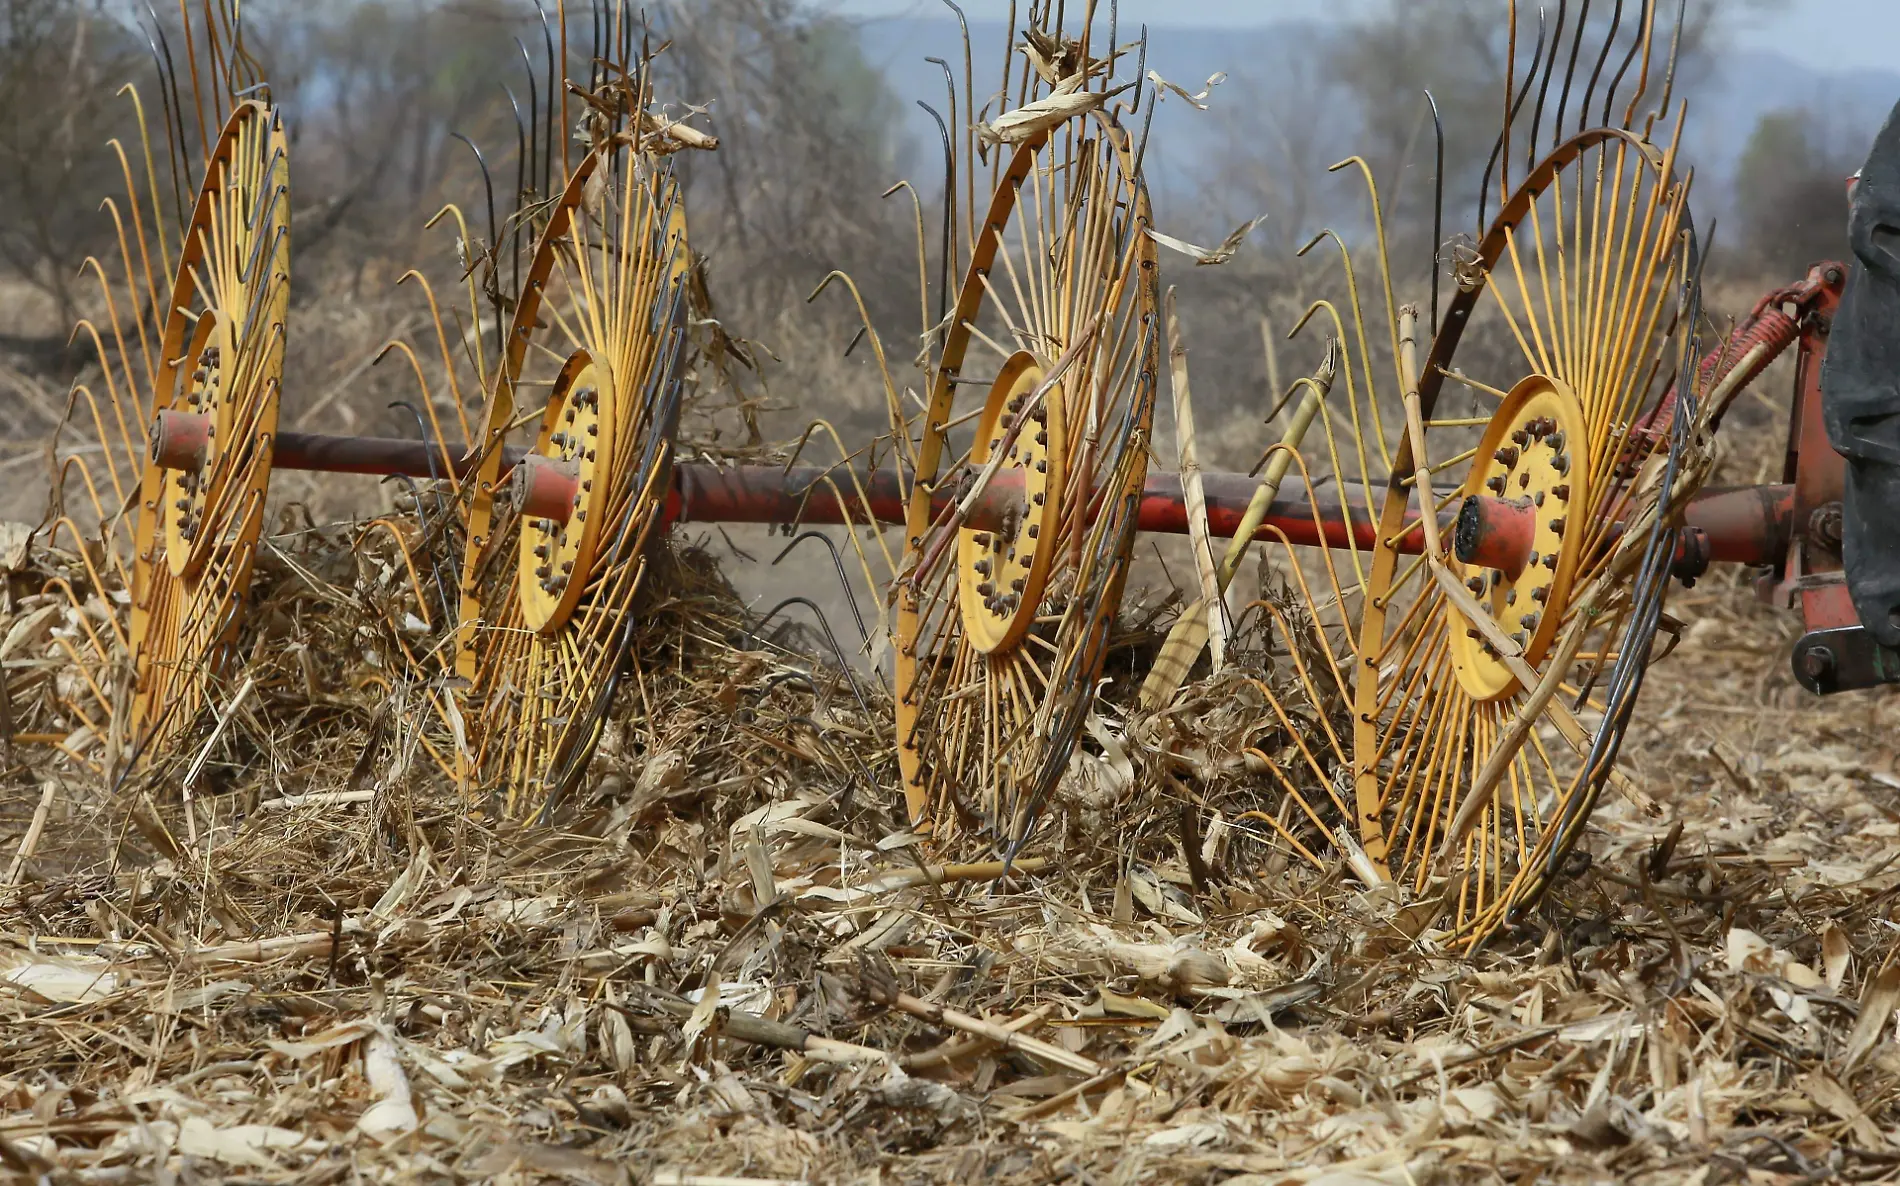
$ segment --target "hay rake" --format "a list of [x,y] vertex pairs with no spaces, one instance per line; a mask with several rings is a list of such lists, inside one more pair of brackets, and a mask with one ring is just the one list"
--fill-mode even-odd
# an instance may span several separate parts
[[[1480,191],[1475,245],[1449,262],[1457,289],[1441,316],[1435,282],[1426,325],[1395,297],[1378,192],[1361,160],[1379,256],[1375,293],[1388,332],[1375,342],[1350,254],[1329,231],[1342,262],[1347,298],[1313,305],[1330,345],[1267,475],[1148,473],[1162,332],[1159,272],[1142,174],[1144,63],[1090,7],[1077,37],[1034,13],[980,119],[967,52],[959,138],[950,134],[937,312],[922,274],[925,397],[912,415],[885,370],[895,466],[724,466],[675,462],[692,261],[667,124],[651,116],[651,78],[626,15],[599,32],[588,85],[564,79],[586,105],[591,139],[575,160],[549,131],[526,271],[491,359],[474,333],[482,410],[451,447],[429,403],[432,438],[405,440],[275,432],[289,259],[284,139],[235,30],[198,30],[225,72],[208,108],[200,195],[172,270],[148,151],[148,201],[126,175],[143,282],[126,247],[122,290],[169,315],[133,341],[93,330],[109,398],[74,389],[107,456],[109,498],[75,450],[60,463],[88,492],[90,522],[57,516],[55,530],[106,541],[84,592],[67,583],[87,689],[64,705],[81,732],[112,740],[125,713],[133,765],[172,747],[204,709],[234,635],[272,468],[446,481],[465,544],[453,640],[410,659],[432,689],[436,761],[467,786],[503,791],[507,815],[544,817],[583,776],[621,679],[651,544],[679,521],[901,526],[904,556],[891,575],[898,753],[908,817],[939,840],[984,829],[1012,856],[1031,836],[1087,728],[1137,532],[1206,533],[1264,544],[1291,594],[1248,607],[1275,659],[1260,689],[1261,809],[1246,814],[1315,865],[1340,853],[1363,880],[1429,899],[1464,943],[1490,936],[1560,876],[1605,785],[1639,796],[1614,765],[1647,664],[1662,656],[1666,585],[1726,562],[1765,568],[1764,589],[1807,616],[1795,672],[1815,692],[1869,686],[1895,670],[1891,620],[1862,628],[1853,552],[1880,538],[1865,512],[1841,511],[1849,467],[1826,445],[1822,359],[1844,310],[1848,268],[1830,263],[1768,299],[1715,351],[1698,349],[1697,245],[1675,150],[1683,116],[1651,0],[1631,22],[1575,28],[1565,68],[1561,31],[1505,89],[1506,119]],[[1705,492],[1709,438],[1737,394],[1787,348],[1799,352],[1787,475],[1777,486]],[[1208,638],[1234,629],[1218,595],[1184,618],[1140,698],[1163,712]],[[1857,248],[1876,261],[1900,149],[1891,125],[1855,196]],[[161,264],[177,277],[161,303],[150,268],[146,207]],[[1865,336],[1830,374],[1871,374]],[[129,628],[98,599],[130,589]],[[167,101],[167,141],[185,139],[183,111]],[[106,673],[132,656],[129,697]],[[1862,291],[1892,293],[1891,277],[1874,268]],[[1885,458],[1871,445],[1857,464],[1871,476]],[[1209,570],[1231,576],[1243,544]],[[112,500],[134,511],[128,536]]]

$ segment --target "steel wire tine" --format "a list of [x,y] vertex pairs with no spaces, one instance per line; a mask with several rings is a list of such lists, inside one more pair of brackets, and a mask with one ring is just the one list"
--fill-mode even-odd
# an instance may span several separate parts
[[[954,0],[943,0],[944,4],[954,13],[959,24],[964,66],[964,158],[966,163],[975,161],[975,126],[973,64],[968,22],[962,9]],[[965,169],[965,198],[966,232],[973,251],[977,235],[974,226],[976,207],[974,187],[975,170],[972,164]],[[956,101],[954,85],[952,86],[951,113],[954,118]]]
[[520,111],[512,91],[508,91],[517,127],[518,144],[517,183],[514,197],[515,209],[508,221],[511,226],[511,257],[512,261],[510,293],[518,296],[522,249],[522,228],[528,211],[533,208],[536,198],[542,196],[535,173],[538,158],[539,114],[539,99],[531,58],[518,35],[514,40],[520,53],[527,75],[527,89],[530,100],[530,113],[525,131],[526,147],[522,147],[523,131]]
[[[589,89],[590,93],[598,89],[602,74],[602,58],[604,37],[603,26],[603,10],[600,0],[589,0],[592,20],[592,39],[589,52]],[[572,129],[563,129],[563,135],[569,134]]]
[[[498,242],[496,210],[491,173],[482,152],[473,140],[459,132],[450,132],[452,137],[464,143],[474,155],[483,177],[487,206],[489,236],[487,253],[489,258],[490,278],[498,281],[498,269],[496,257]],[[495,307],[497,322],[495,327],[498,359],[506,359],[506,319],[497,294],[491,291],[491,302]]]
[[775,567],[786,558],[802,543],[808,540],[816,540],[823,544],[832,557],[841,588],[845,594],[862,646],[869,648],[869,633],[857,602],[842,557],[833,540],[821,531],[812,529],[795,536],[770,563]]
[[[951,134],[948,152],[959,163],[961,171],[953,174],[950,187],[945,194],[945,207],[953,212],[960,204],[960,196],[954,184],[966,173],[973,177],[975,169],[975,158],[967,151],[960,156],[956,154],[955,136]],[[954,76],[949,62],[941,57],[925,57],[926,63],[938,65],[945,78],[948,117],[950,122],[956,122],[958,118],[958,100]],[[951,225],[951,238],[953,247],[960,247],[959,229],[953,218]],[[973,239],[970,245],[973,251],[974,243]]]
[[[430,541],[438,527],[447,527],[447,506],[440,489],[441,476],[437,464],[437,454],[441,442],[434,440],[421,412],[410,401],[394,401],[387,406],[392,410],[400,409],[409,412],[416,425],[419,437],[426,446],[435,445],[424,450],[430,473],[431,492],[435,507],[435,525],[429,525],[425,517],[424,543]],[[432,547],[429,554],[432,574],[445,611],[450,605],[445,584],[441,577],[439,559]],[[422,504],[419,493],[411,482],[410,491],[420,512]]]
[[[1600,724],[1586,765],[1587,791],[1572,802],[1579,807],[1561,819],[1546,862],[1543,891],[1555,880],[1560,856],[1575,841],[1571,833],[1581,826],[1596,795],[1594,784],[1606,777],[1616,758],[1647,669],[1646,657],[1658,625],[1680,531],[1666,514],[1658,514],[1652,522],[1638,585],[1640,599],[1606,689],[1604,722]],[[1688,424],[1695,419],[1694,377],[1699,358],[1696,326],[1700,317],[1699,279],[1702,261],[1691,217],[1685,209],[1684,247],[1686,258],[1679,307],[1686,306],[1690,338],[1687,349],[1682,350],[1676,382],[1684,407],[1671,426],[1671,442],[1664,469],[1661,497],[1666,508],[1688,440]]]
[[1147,89],[1144,84],[1147,76],[1146,63],[1148,48],[1148,31],[1145,22],[1142,26],[1142,34],[1138,42],[1138,57],[1136,75],[1137,84],[1134,88],[1129,113],[1131,117],[1140,112],[1143,97]]
[[[501,86],[509,101],[517,133],[517,173],[514,191],[517,210],[525,200],[525,189],[528,183],[525,172],[529,158],[529,147],[527,141],[527,133],[516,96],[509,85],[503,82]],[[517,252],[519,244],[519,218],[512,218],[512,231]]]
[[[561,61],[557,70],[553,33],[542,0],[534,0],[536,11],[543,29],[545,54],[544,97],[542,108],[543,121],[541,143],[542,182],[539,192],[546,196],[552,196],[555,128],[555,89],[557,85],[557,74],[564,75],[566,63]],[[565,39],[565,26],[563,13],[563,42]]]
[[1686,10],[1687,0],[1678,0],[1678,10],[1672,33],[1671,45],[1667,59],[1663,93],[1656,110],[1658,114],[1666,118],[1673,94],[1684,23],[1686,19]]
[[827,644],[838,662],[840,671],[846,679],[861,710],[868,720],[872,714],[868,702],[845,654],[840,646],[821,608],[809,598],[795,595],[781,601],[765,614],[754,628],[753,633],[762,638],[764,627],[787,607],[796,604],[806,608],[815,616]]
[[952,250],[953,200],[956,167],[947,126],[940,113],[923,100],[916,100],[917,105],[935,120],[943,146],[945,185],[945,200],[940,241],[940,257],[937,316],[935,325],[925,327],[926,334],[940,331],[948,314],[948,289]]
[[1581,8],[1573,34],[1571,54],[1567,66],[1564,84],[1560,91],[1559,101],[1553,124],[1551,151],[1559,147],[1564,139],[1565,118],[1575,79],[1582,41],[1588,26],[1591,0],[1582,0]]
[[[1142,169],[1150,136],[1152,121],[1158,101],[1149,101],[1143,120],[1140,143],[1134,155],[1134,160],[1130,175],[1131,179],[1140,179],[1143,175]],[[1138,92],[1148,85],[1144,76],[1133,84]],[[1143,24],[1143,41],[1145,46],[1148,34],[1147,26]]]
[[[1533,111],[1533,124],[1527,141],[1526,176],[1535,169],[1539,155],[1539,142],[1541,138],[1541,125],[1549,87],[1555,64],[1559,56],[1567,19],[1568,0],[1559,0],[1556,24],[1552,37],[1552,51],[1543,61],[1543,77]],[[1543,17],[1543,11],[1540,7],[1540,23]]]
[[920,197],[914,185],[907,180],[900,180],[881,194],[881,198],[888,199],[901,190],[908,191],[913,201],[917,250],[917,273],[919,284],[920,312],[920,340],[931,331],[929,311],[928,287],[927,242]]
[[1615,0],[1609,29],[1604,38],[1591,74],[1590,79],[1580,106],[1576,132],[1580,135],[1588,126],[1595,95],[1604,68],[1614,47],[1614,42],[1620,33],[1625,0]]
[[[1611,117],[1619,91],[1639,52],[1644,51],[1647,43],[1656,0],[1641,0],[1641,14],[1638,18],[1639,23],[1628,48],[1612,81],[1606,97],[1600,123],[1611,127]],[[1630,116],[1626,115],[1622,126],[1628,126]]]
[[1481,183],[1477,230],[1480,237],[1487,228],[1486,215],[1490,181],[1494,170],[1503,162],[1500,178],[1501,206],[1508,195],[1508,157],[1510,130],[1528,96],[1543,54],[1546,32],[1543,20],[1541,8],[1539,33],[1530,68],[1527,72],[1524,84],[1509,107],[1505,123],[1494,146]]
[[[518,164],[518,176],[525,176],[527,185],[525,190],[517,184],[517,202],[524,201],[529,193],[541,194],[538,166],[540,159],[540,97],[537,80],[530,56],[521,38],[517,36],[513,38],[521,57],[527,77],[527,91],[531,102],[526,134],[526,155]],[[518,104],[515,108],[518,131],[520,131],[520,114]],[[517,228],[517,250],[519,232]],[[514,97],[510,91],[511,103]]]
[[151,16],[157,38],[158,52],[162,50],[163,66],[159,73],[165,85],[161,88],[169,97],[170,109],[176,122],[176,134],[168,124],[167,132],[168,164],[171,177],[176,214],[180,228],[187,224],[182,189],[183,180],[188,168],[188,158],[185,148],[185,142],[188,134],[183,116],[181,93],[179,89],[175,63],[164,28],[149,3],[146,9]]
[[[432,521],[424,514],[422,520],[424,530],[421,542],[428,552],[431,579],[438,597],[438,609],[444,616],[441,620],[446,620],[446,616],[452,604],[449,600],[447,589],[441,575],[439,562],[432,546],[432,538],[437,526],[444,522],[441,516]],[[405,474],[391,474],[384,477],[381,482],[398,482],[407,490],[421,512],[422,505],[421,493],[414,479]],[[421,596],[422,590],[417,588],[417,594]],[[439,503],[440,496],[438,491],[436,497]]]
[[[1518,0],[1507,0],[1507,28],[1503,101],[1503,121],[1500,131],[1504,175],[1500,180],[1500,201],[1508,191],[1508,173],[1510,161],[1509,138],[1516,111],[1512,99],[1516,84],[1515,79],[1518,39]],[[1483,233],[1485,225],[1483,201],[1489,188],[1489,166],[1480,191],[1480,207],[1478,223],[1479,235]],[[1528,74],[1535,76],[1535,58]]]
[[1430,336],[1433,341],[1437,338],[1442,262],[1445,137],[1441,115],[1434,96],[1428,88],[1423,92],[1432,114],[1435,138],[1435,168],[1433,190],[1433,221],[1431,263]]

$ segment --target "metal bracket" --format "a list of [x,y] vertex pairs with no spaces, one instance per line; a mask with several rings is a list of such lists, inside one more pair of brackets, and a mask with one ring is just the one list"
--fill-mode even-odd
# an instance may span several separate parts
[[1864,626],[1850,626],[1807,632],[1795,643],[1791,657],[1794,676],[1809,692],[1822,695],[1900,683],[1900,650],[1880,643]]

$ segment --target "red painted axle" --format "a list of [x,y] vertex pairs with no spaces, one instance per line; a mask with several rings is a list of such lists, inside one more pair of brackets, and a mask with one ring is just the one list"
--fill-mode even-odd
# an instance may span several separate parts
[[[669,497],[669,518],[677,521],[829,524],[906,521],[902,488],[896,472],[855,473],[848,468],[741,466],[683,463],[675,466],[674,488]],[[1716,562],[1761,565],[1778,563],[1794,536],[1792,488],[1765,486],[1702,491],[1687,509],[1685,555]],[[338,437],[285,432],[275,439],[274,468],[429,478],[446,476],[442,450],[415,439]],[[1378,527],[1361,512],[1348,521],[1335,492],[1310,492],[1302,481],[1288,477],[1255,538],[1297,545],[1372,548]],[[1178,473],[1155,473],[1148,476],[1138,511],[1137,529],[1156,534],[1187,534],[1188,518]],[[1236,531],[1259,481],[1245,474],[1203,474],[1210,534],[1226,539]],[[996,476],[973,507],[965,526],[992,530],[1001,526],[1005,509],[1021,500],[1021,479],[1005,471]],[[1405,552],[1422,549],[1422,533],[1415,528],[1399,542]],[[504,470],[513,470],[525,452],[512,448],[503,455]],[[461,477],[473,470],[473,460],[456,456],[454,470]],[[936,498],[939,510],[960,492],[947,485]],[[1510,559],[1503,553],[1470,558]]]

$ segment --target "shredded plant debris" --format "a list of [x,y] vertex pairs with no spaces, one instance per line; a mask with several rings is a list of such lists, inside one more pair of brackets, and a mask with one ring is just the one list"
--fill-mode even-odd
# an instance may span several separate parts
[[[1874,1180],[1894,1175],[1900,969],[1892,964],[1900,790],[1891,695],[1808,700],[1785,670],[1786,622],[1719,578],[1671,600],[1682,642],[1653,672],[1629,746],[1646,802],[1605,798],[1588,849],[1538,911],[1467,959],[1441,948],[1431,900],[1396,909],[1338,865],[1320,873],[1244,814],[1276,810],[1248,680],[1274,678],[1274,658],[1237,639],[1234,667],[1185,688],[1162,711],[1092,724],[1091,756],[1072,767],[1038,843],[1007,869],[976,843],[941,854],[904,824],[885,689],[815,644],[815,631],[755,621],[705,554],[676,544],[656,572],[631,680],[580,797],[544,828],[502,827],[421,753],[395,651],[431,638],[375,547],[352,547],[359,527],[302,528],[271,538],[242,638],[243,670],[193,745],[144,780],[112,787],[54,746],[17,741],[6,763],[0,898],[0,1155],[11,1172],[47,1182],[469,1180],[687,1183],[937,1181],[1289,1182]],[[68,622],[37,592],[77,559],[20,542],[8,547],[6,661],[16,738],[50,726]],[[1132,606],[1125,648],[1152,647],[1161,633]]]

